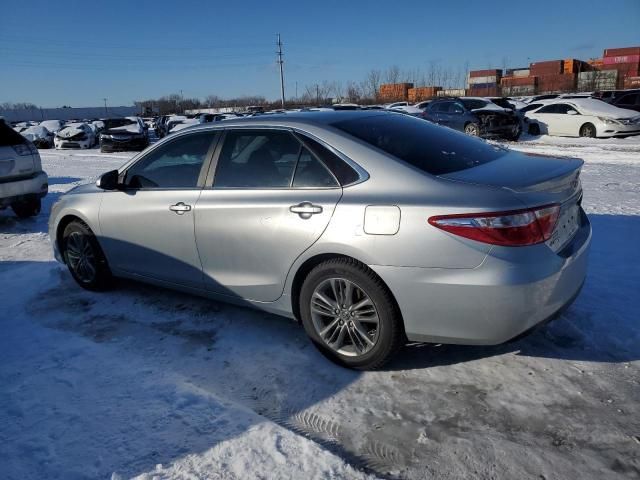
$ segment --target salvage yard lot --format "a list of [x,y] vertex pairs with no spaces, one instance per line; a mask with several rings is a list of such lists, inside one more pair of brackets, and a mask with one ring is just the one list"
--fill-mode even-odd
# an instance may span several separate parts
[[408,345],[389,366],[378,372],[354,372],[335,366],[317,352],[298,325],[280,317],[124,281],[113,292],[97,294],[79,289],[65,269],[53,260],[47,232],[48,213],[53,202],[64,192],[124,163],[134,153],[102,154],[97,151],[41,151],[43,167],[50,177],[50,190],[39,217],[18,222],[9,211],[0,212],[0,279],[3,289],[0,344],[0,470],[4,479],[157,478],[388,478],[640,478],[640,267],[640,137],[602,140],[529,137],[508,146],[525,152],[583,157],[584,206],[592,221],[594,233],[588,278],[576,303],[555,322],[519,341],[496,347]]

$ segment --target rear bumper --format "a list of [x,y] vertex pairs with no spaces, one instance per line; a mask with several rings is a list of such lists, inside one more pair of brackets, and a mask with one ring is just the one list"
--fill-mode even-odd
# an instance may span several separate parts
[[12,181],[0,182],[0,207],[5,207],[16,201],[18,201],[26,197],[35,195],[39,197],[44,197],[48,192],[48,178],[46,173],[42,172],[38,172],[28,177]]
[[572,303],[579,292],[586,276],[589,249],[591,240],[591,227],[587,218],[584,214],[582,225],[570,243],[556,255],[544,244],[529,247],[515,248],[503,247],[491,252],[480,266],[474,269],[434,269],[407,267],[370,266],[387,284],[396,298],[402,314],[407,336],[410,341],[479,345],[491,345],[503,343],[529,330],[552,317]]

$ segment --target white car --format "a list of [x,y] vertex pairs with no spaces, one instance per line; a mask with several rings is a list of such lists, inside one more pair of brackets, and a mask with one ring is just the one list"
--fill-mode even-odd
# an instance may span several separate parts
[[61,120],[44,120],[46,121],[42,121],[39,125],[45,128],[49,131],[54,134],[61,130],[65,126],[65,122]]
[[538,108],[527,111],[525,116],[529,123],[528,132],[532,134],[542,134],[577,137],[609,137],[624,136],[640,134],[640,114],[632,110],[622,109],[596,99],[586,98],[578,98],[574,99],[557,99]]
[[31,126],[20,132],[20,134],[28,140],[32,142],[37,148],[52,148],[54,141],[54,134],[49,131],[48,129],[41,125],[37,125],[35,126]]
[[46,173],[42,171],[41,159],[37,149],[34,144],[5,124],[4,120],[0,116],[0,211],[10,206],[18,217],[23,218],[34,216],[40,212],[41,200],[48,192],[48,178]]
[[407,106],[409,105],[408,102],[404,101],[399,101],[401,102],[396,102],[384,105],[384,108],[388,109],[392,109],[394,108]]
[[96,137],[93,129],[85,123],[78,122],[69,124],[57,133],[54,140],[55,149],[88,149],[94,146],[96,142]]

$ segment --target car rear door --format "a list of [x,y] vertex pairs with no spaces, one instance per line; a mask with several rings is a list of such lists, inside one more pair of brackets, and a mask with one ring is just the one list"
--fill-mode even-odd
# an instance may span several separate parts
[[274,301],[282,295],[287,274],[295,259],[313,244],[324,231],[342,194],[342,188],[321,160],[288,129],[261,128],[257,129],[228,129],[215,157],[215,176],[207,181],[208,187],[202,191],[195,213],[196,240],[202,263],[206,288],[216,293],[264,302]]
[[194,218],[197,201],[206,177],[206,172],[217,137],[213,131],[181,134],[151,150],[121,173],[124,188],[113,191],[105,191],[99,214],[100,228],[100,242],[111,266],[124,272],[189,287],[203,288],[202,269],[195,241]]

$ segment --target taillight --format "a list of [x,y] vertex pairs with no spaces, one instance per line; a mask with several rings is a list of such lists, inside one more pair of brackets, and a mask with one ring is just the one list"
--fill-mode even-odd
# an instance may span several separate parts
[[488,244],[504,246],[521,246],[532,245],[544,242],[550,238],[556,225],[560,209],[560,205],[554,204],[535,208],[523,210],[470,214],[443,215],[431,217],[427,220],[433,226],[453,234]]

